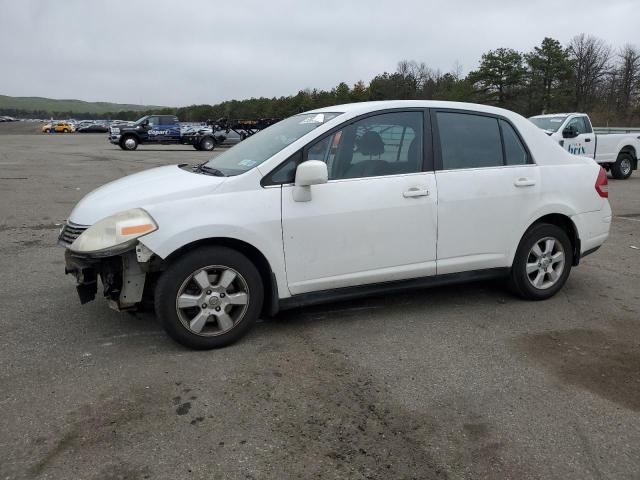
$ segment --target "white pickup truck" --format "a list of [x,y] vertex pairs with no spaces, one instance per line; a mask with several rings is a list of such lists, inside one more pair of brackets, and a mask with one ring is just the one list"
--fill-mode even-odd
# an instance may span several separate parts
[[637,167],[640,153],[640,132],[627,134],[595,134],[589,116],[583,113],[565,113],[533,116],[528,119],[543,130],[570,153],[592,158],[601,165],[617,179],[627,179]]

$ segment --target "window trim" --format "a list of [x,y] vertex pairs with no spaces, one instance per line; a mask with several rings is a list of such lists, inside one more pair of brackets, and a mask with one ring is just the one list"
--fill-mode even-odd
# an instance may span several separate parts
[[[339,131],[361,120],[375,116],[392,113],[415,112],[422,112],[423,118],[423,140],[422,144],[423,148],[422,155],[423,159],[421,171],[417,172],[404,173],[382,176],[385,177],[414,174],[434,171],[434,154],[431,121],[431,117],[429,113],[430,108],[420,107],[403,107],[378,110],[359,115],[348,120],[332,128],[323,134],[313,139],[270,171],[262,178],[260,183],[262,187],[291,185],[291,182],[277,182],[273,181],[272,176],[280,170],[286,162],[292,161],[297,154],[302,154],[300,164],[303,161],[310,147]],[[381,178],[379,177],[361,177],[345,180],[355,180],[367,178]],[[328,182],[341,181],[346,179],[335,179]]]
[[[430,108],[435,166],[435,171],[452,171],[473,170],[495,168],[509,168],[536,165],[535,161],[527,144],[518,130],[510,120],[502,115],[472,110],[449,108]],[[439,113],[451,113],[464,114],[488,117],[496,120],[498,126],[501,144],[502,158],[502,165],[482,166],[452,169],[443,169],[442,153],[438,126],[437,115]],[[527,157],[527,163],[523,164],[507,165],[506,155],[502,127],[499,120],[502,120],[509,124],[513,130],[526,151]]]

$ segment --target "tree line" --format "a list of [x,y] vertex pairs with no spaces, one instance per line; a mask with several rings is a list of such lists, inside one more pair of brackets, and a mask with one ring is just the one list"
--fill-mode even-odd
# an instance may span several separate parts
[[[597,126],[629,126],[640,125],[640,48],[630,44],[615,49],[601,39],[590,35],[580,34],[572,38],[567,46],[548,36],[528,53],[508,48],[500,48],[483,53],[477,68],[464,76],[458,64],[452,71],[444,73],[421,62],[403,60],[398,63],[396,71],[378,74],[368,84],[360,80],[352,86],[342,82],[330,90],[306,89],[290,96],[225,101],[214,105],[194,105],[151,112],[116,112],[104,114],[98,117],[132,120],[149,113],[175,114],[183,121],[200,121],[225,117],[234,119],[265,118],[279,118],[316,108],[345,103],[375,100],[411,99],[464,101],[494,105],[516,111],[526,116],[538,114],[572,111],[588,112]],[[83,118],[83,115],[68,112],[46,112],[46,116]],[[13,115],[22,114],[14,110]]]

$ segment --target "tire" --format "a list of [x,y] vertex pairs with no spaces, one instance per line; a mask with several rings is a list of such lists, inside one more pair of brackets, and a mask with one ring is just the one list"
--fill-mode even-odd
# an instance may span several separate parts
[[611,169],[612,175],[615,179],[626,179],[630,177],[632,173],[633,163],[633,158],[630,153],[623,152],[618,155],[616,162],[611,165]]
[[120,147],[124,150],[132,151],[137,149],[139,143],[136,137],[131,135],[130,135],[123,137],[120,141]]
[[[540,223],[532,226],[525,234],[519,244],[510,273],[509,282],[512,289],[520,297],[531,300],[545,300],[556,294],[564,285],[570,273],[573,260],[573,247],[566,232],[558,226],[545,223]],[[546,250],[551,244],[547,244],[548,239],[554,241],[553,247],[550,252]],[[533,250],[537,244],[538,252],[544,255],[538,256]],[[562,253],[562,266],[560,263],[558,253]]]
[[207,137],[209,136],[203,138],[200,142],[199,146],[199,150],[206,151],[211,151],[214,149],[215,145],[215,140],[211,137]]
[[193,144],[194,149],[199,151],[200,149],[200,145],[198,144]]
[[[264,298],[264,290],[261,276],[254,264],[246,257],[238,251],[222,246],[199,247],[189,252],[172,262],[159,278],[155,291],[155,306],[156,314],[168,335],[180,344],[193,349],[209,349],[225,347],[237,341],[248,332],[260,315]],[[183,302],[184,307],[179,304],[179,297]]]
[[69,130],[67,129],[63,129],[63,133],[69,133]]

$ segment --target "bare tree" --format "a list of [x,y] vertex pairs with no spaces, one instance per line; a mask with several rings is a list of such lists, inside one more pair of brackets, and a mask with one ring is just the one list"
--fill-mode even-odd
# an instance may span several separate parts
[[576,110],[583,111],[587,110],[591,108],[597,93],[610,73],[611,48],[602,40],[596,37],[589,35],[581,34],[573,37],[569,45],[569,50],[573,64],[573,68],[575,91],[574,105]]
[[638,97],[640,90],[640,51],[637,47],[627,44],[619,50],[618,57],[619,65],[617,69],[617,74],[618,110],[623,114],[628,115],[638,101]]

